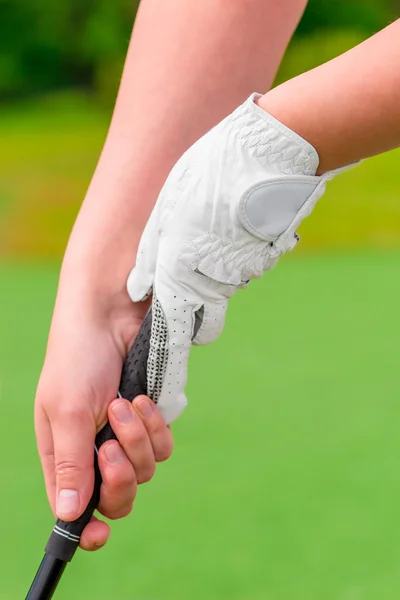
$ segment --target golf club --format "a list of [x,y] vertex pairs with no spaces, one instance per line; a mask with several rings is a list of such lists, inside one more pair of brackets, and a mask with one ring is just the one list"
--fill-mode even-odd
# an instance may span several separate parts
[[[98,504],[100,496],[101,476],[98,464],[97,451],[104,442],[117,438],[108,422],[97,435],[95,441],[94,464],[95,474],[94,491],[87,507],[82,515],[74,521],[68,522],[58,519],[54,527],[45,549],[45,554],[25,600],[49,600],[53,595],[58,583],[67,564],[72,559],[79,544],[81,533],[90,520]],[[150,309],[143,322],[138,334],[124,363],[119,388],[119,396],[132,401],[135,397],[141,394],[147,394],[147,362],[149,350],[152,317]]]

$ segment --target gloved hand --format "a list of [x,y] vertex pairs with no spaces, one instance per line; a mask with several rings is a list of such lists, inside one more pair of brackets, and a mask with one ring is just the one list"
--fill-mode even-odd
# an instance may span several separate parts
[[187,364],[191,344],[206,344],[216,339],[223,329],[228,300],[238,289],[274,266],[281,255],[293,248],[298,240],[296,229],[304,218],[309,215],[318,199],[323,195],[326,183],[338,171],[315,176],[319,160],[317,153],[311,145],[255,104],[258,95],[254,94],[241,106],[193,145],[175,165],[164,186],[141,238],[136,265],[129,277],[127,287],[132,301],[141,301],[153,293],[153,323],[148,368],[148,391],[168,423],[179,416],[187,402],[184,393],[187,376]]

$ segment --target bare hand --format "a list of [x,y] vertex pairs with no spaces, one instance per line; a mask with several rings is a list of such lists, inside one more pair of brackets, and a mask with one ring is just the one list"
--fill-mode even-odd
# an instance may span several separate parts
[[[54,315],[45,362],[38,387],[35,406],[35,425],[39,452],[42,464],[49,501],[54,514],[67,521],[72,521],[84,511],[92,493],[94,484],[93,451],[95,436],[108,419],[118,439],[107,442],[100,448],[98,459],[103,482],[101,488],[99,512],[110,519],[122,518],[130,513],[136,494],[138,484],[149,481],[154,474],[157,462],[164,461],[170,456],[173,446],[172,434],[155,405],[145,396],[139,396],[132,402],[115,398],[119,383],[123,360],[140,326],[145,308],[128,302],[117,318],[105,315],[93,307],[74,307],[59,299]],[[106,543],[110,532],[107,524],[93,518],[83,532],[80,545],[87,550],[96,550]]]

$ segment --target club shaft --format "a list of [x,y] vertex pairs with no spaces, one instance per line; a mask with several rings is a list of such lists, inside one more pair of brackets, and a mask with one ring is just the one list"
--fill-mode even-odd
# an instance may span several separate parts
[[26,598],[26,600],[49,600],[51,599],[67,563],[46,553],[43,558]]

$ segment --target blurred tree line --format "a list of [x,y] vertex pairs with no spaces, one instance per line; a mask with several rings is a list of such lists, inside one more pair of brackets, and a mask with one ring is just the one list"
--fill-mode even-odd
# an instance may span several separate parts
[[[5,0],[0,0],[0,100],[10,100],[50,91],[71,88],[83,88],[110,99],[113,97],[125,55],[135,13],[139,4],[139,0]],[[309,0],[309,4],[296,35],[297,41],[318,31],[322,32],[354,30],[359,36],[366,37],[385,26],[398,15],[399,0]]]

